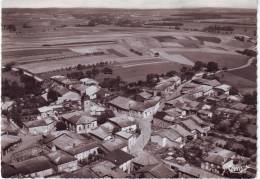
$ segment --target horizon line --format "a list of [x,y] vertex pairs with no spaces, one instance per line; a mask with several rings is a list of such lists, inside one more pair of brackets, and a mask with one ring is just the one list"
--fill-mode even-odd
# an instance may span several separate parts
[[83,9],[121,9],[138,10],[163,10],[180,9],[203,9],[201,8],[208,9],[242,9],[253,10],[257,10],[257,8],[239,7],[205,7],[207,6],[201,7],[195,7],[171,8],[136,8],[118,7],[82,7],[78,6],[72,7],[55,7],[52,6],[48,7],[0,7],[3,9],[53,9],[70,9],[74,8]]

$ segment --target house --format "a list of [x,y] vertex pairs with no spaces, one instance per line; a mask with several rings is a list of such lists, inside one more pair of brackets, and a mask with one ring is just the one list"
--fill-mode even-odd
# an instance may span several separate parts
[[131,155],[123,151],[118,149],[106,154],[104,157],[104,159],[109,161],[125,172],[129,174],[130,174],[130,173],[132,169],[132,161],[134,157]]
[[187,164],[180,164],[175,161],[167,161],[165,160],[163,161],[173,169],[176,170],[178,174],[176,178],[221,178],[221,176],[210,172],[194,166],[186,163]]
[[196,78],[198,79],[193,79],[192,82],[195,83],[203,85],[207,85],[213,87],[215,87],[221,85],[221,84],[218,80],[214,79],[213,80],[201,78]]
[[49,117],[45,117],[47,118],[25,122],[23,123],[24,127],[25,130],[30,134],[35,135],[39,135],[46,134],[50,132],[55,129],[56,122],[53,118]]
[[246,133],[252,138],[256,138],[257,136],[257,125],[253,124],[247,124],[246,127]]
[[205,118],[212,118],[213,116],[213,112],[209,110],[204,110],[202,109],[197,112],[197,113],[200,117]]
[[130,110],[130,106],[135,104],[136,102],[128,98],[120,96],[117,97],[109,101],[108,106],[109,104],[109,107],[113,112],[118,113],[128,114]]
[[4,156],[10,152],[19,145],[22,141],[22,139],[20,137],[12,135],[5,135],[1,136],[1,156]]
[[86,89],[89,87],[83,84],[76,84],[72,86],[72,90],[79,94],[81,96],[85,95],[86,93]]
[[49,148],[55,151],[57,149],[62,150],[70,154],[75,157],[79,161],[83,160],[88,158],[90,154],[92,155],[96,155],[98,154],[98,150],[100,147],[99,142],[92,138],[92,137],[84,135],[84,136],[68,131],[58,131],[46,136],[45,135],[42,142]]
[[59,85],[55,85],[53,86],[52,86],[50,90],[51,90],[58,94],[59,97],[61,97],[67,93],[70,92],[66,87]]
[[61,75],[58,75],[50,77],[50,79],[62,86],[68,89],[72,89],[72,86],[76,84],[80,84],[81,83],[77,80],[68,79],[67,77]]
[[117,126],[119,130],[129,132],[134,132],[137,128],[137,126],[133,118],[128,116],[120,115],[121,116],[116,116],[108,119],[108,123],[109,122]]
[[111,133],[101,127],[98,127],[98,128],[90,130],[89,133],[91,135],[96,138],[96,139],[100,141],[104,141],[111,140],[113,138],[112,133],[111,131]]
[[223,170],[224,164],[236,155],[234,152],[222,148],[216,147],[215,148],[210,151],[209,151],[207,156],[203,158],[203,162],[201,164],[201,168],[205,170],[210,171],[217,174],[221,174],[221,173]]
[[84,79],[80,79],[80,82],[83,84],[87,86],[98,85],[99,85],[99,84],[96,80],[88,78],[82,78]]
[[64,106],[60,105],[51,105],[49,106],[45,106],[38,108],[39,113],[40,111],[41,118],[52,117],[53,117],[57,114],[56,110],[60,109]]
[[188,137],[189,136],[193,136],[193,134],[191,132],[180,125],[178,124],[173,125],[168,127],[174,130],[174,131],[181,135],[184,141],[185,143]]
[[12,120],[8,119],[6,119],[8,118],[2,115],[1,118],[1,135],[8,134],[17,135],[18,133],[19,127],[17,125],[13,124]]
[[236,110],[245,111],[247,109],[248,105],[241,103],[235,103],[235,104],[231,106],[231,108]]
[[70,172],[74,171],[78,169],[77,160],[75,157],[65,152],[60,150],[56,150],[46,154],[46,157],[53,163],[55,167],[55,171],[58,172]]
[[155,143],[161,146],[162,147],[173,147],[182,148],[184,145],[184,139],[179,133],[174,130],[170,128],[166,129],[164,129],[153,133],[151,137],[151,142]]
[[[10,163],[14,163],[30,159],[31,158],[38,156],[45,152],[46,153],[48,153],[50,151],[46,146],[42,146],[39,142],[32,142],[32,143],[28,145],[28,143],[26,140],[27,145],[23,145],[23,144],[18,147],[13,151],[11,156],[10,159]],[[32,138],[31,140],[33,140]]]
[[37,177],[41,178],[46,177],[54,173],[55,172],[54,167],[54,165],[50,162],[48,158],[44,156],[38,156],[21,162],[14,163],[13,165],[19,172],[23,177],[29,178],[33,178]]
[[[132,178],[131,174],[125,173],[122,169],[118,168],[115,164],[109,161],[105,160],[105,161],[100,162],[96,164],[95,165],[90,167],[90,171],[91,171],[98,177],[93,177],[96,178]],[[80,178],[85,178],[88,177],[84,175],[84,176]]]
[[161,128],[167,128],[171,125],[175,123],[177,119],[182,115],[176,111],[174,113],[173,110],[169,111],[168,109],[166,113],[166,111],[160,111],[155,114],[152,122],[153,126],[157,126]]
[[137,135],[135,133],[131,133],[124,131],[120,131],[115,134],[115,135],[122,138],[127,141],[128,141],[128,151],[130,151],[130,148],[135,144],[137,139]]
[[144,92],[141,92],[135,96],[135,100],[141,102],[143,102],[152,98],[153,95],[150,93],[146,91],[142,91]]
[[238,115],[242,114],[242,111],[228,108],[223,107],[219,107],[214,111],[218,114],[220,114],[221,113],[228,116],[231,115]]
[[146,166],[137,171],[136,174],[138,178],[177,178],[177,172],[175,170],[171,169],[166,165],[162,163],[158,163],[160,164],[150,165]]
[[158,93],[161,93],[163,95],[167,95],[175,90],[181,83],[181,78],[177,76],[172,76],[174,77],[171,77],[167,79],[161,79],[159,83],[157,83],[157,85],[153,88],[154,90],[154,96],[158,95]]
[[127,140],[122,138],[118,136],[114,136],[113,138],[109,140],[103,141],[101,145],[102,145],[103,149],[107,152],[111,152],[117,150],[121,150],[128,153],[129,151],[128,145],[128,141]]
[[59,97],[58,98],[56,102],[56,104],[61,104],[65,101],[80,101],[81,99],[80,95],[78,93],[71,91],[69,91],[65,93],[61,96]]
[[83,109],[85,112],[89,112],[92,116],[98,116],[105,112],[106,108],[89,100],[85,100],[83,103],[84,103],[83,105]]
[[223,85],[216,86],[214,89],[217,91],[218,95],[224,94],[229,95],[229,92],[231,88],[231,86],[226,84],[221,84]]
[[157,112],[160,107],[161,103],[160,101],[160,97],[157,97],[152,100],[149,100],[142,103],[143,102],[136,102],[136,103],[132,105],[130,103],[130,116],[141,118],[148,118],[153,116]]
[[12,178],[10,177],[16,178],[20,176],[19,171],[14,166],[4,162],[1,162],[1,176],[4,178]]
[[159,160],[153,155],[145,151],[141,151],[137,153],[137,158],[136,156],[133,160],[133,167],[135,171],[138,171],[139,169],[144,167],[145,166],[154,165],[159,163]]
[[13,108],[15,104],[15,101],[11,100],[3,102],[2,101],[1,110],[2,108],[2,113],[5,113],[6,111],[6,113],[10,112]]
[[[67,172],[63,173],[58,177],[62,178],[97,178],[100,176],[94,172],[94,171],[89,168],[89,166],[83,166],[83,167],[75,171],[68,173]],[[58,178],[57,176],[56,178]]]
[[68,129],[69,130],[73,131],[77,133],[87,133],[92,129],[98,128],[97,127],[97,119],[84,112],[76,111],[74,112],[68,113],[61,116],[61,118],[64,122]]
[[87,96],[91,99],[96,99],[97,97],[97,95],[98,91],[102,88],[98,86],[88,86],[90,87],[86,88],[85,93],[86,91],[86,96]]
[[192,133],[195,139],[198,137],[198,133],[199,134],[203,136],[204,132],[204,130],[201,126],[191,119],[187,119],[182,121],[181,121],[180,125],[181,125],[190,132]]

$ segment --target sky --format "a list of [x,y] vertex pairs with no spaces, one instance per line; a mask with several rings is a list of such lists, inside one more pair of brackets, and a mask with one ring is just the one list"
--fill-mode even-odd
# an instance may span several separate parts
[[37,8],[56,7],[67,8],[72,7],[95,8],[135,8],[148,9],[152,9],[169,8],[167,9],[176,8],[186,8],[209,7],[232,8],[250,8],[257,9],[257,0],[2,0],[2,7],[7,8]]

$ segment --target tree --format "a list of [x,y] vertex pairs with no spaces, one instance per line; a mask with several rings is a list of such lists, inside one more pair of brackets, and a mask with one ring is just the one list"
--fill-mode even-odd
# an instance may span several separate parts
[[101,71],[105,74],[112,74],[113,73],[112,69],[111,69],[107,67],[106,67]]
[[232,86],[229,92],[230,95],[235,95],[239,94],[239,92],[237,88],[233,87]]
[[57,131],[66,130],[67,128],[64,122],[60,121],[56,123],[56,129]]
[[57,101],[57,100],[59,96],[59,94],[55,91],[52,90],[52,89],[47,93],[47,97],[48,101],[52,101],[51,102]]
[[97,118],[97,123],[100,125],[104,123],[109,119],[107,118],[111,118],[115,116],[113,112],[114,111],[108,110],[107,110],[99,116]]
[[193,67],[193,69],[195,72],[200,71],[204,66],[205,68],[206,64],[200,61],[196,61]]
[[248,93],[244,95],[244,97],[243,101],[245,104],[252,105],[256,105],[257,101],[257,94],[255,90],[253,93],[253,94]]
[[207,71],[212,72],[214,72],[218,70],[219,68],[218,67],[218,63],[214,62],[208,62],[207,67]]
[[10,71],[13,65],[15,65],[15,63],[14,62],[10,62],[6,64],[5,67],[5,71]]
[[171,77],[177,74],[177,72],[173,70],[174,71],[170,71],[166,73],[166,75],[167,77]]

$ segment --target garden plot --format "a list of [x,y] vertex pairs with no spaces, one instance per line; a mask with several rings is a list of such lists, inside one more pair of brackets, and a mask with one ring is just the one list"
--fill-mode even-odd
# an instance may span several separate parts
[[167,47],[165,48],[170,47],[185,47],[183,45],[176,42],[161,42],[162,47]]
[[212,53],[205,52],[201,52],[197,51],[198,52],[192,51],[180,51],[178,52],[176,51],[173,53],[182,55],[191,60],[194,62],[199,61],[203,61],[201,62],[207,63],[211,61],[217,62],[218,63],[220,68],[223,67],[231,68],[234,67],[238,67],[247,63],[248,57],[246,56],[230,54]]
[[193,66],[194,64],[194,62],[188,58],[182,55],[176,53],[174,54],[172,53],[170,54],[166,52],[162,49],[152,49],[150,50],[154,53],[159,53],[160,57],[169,61],[185,65],[188,65]]

